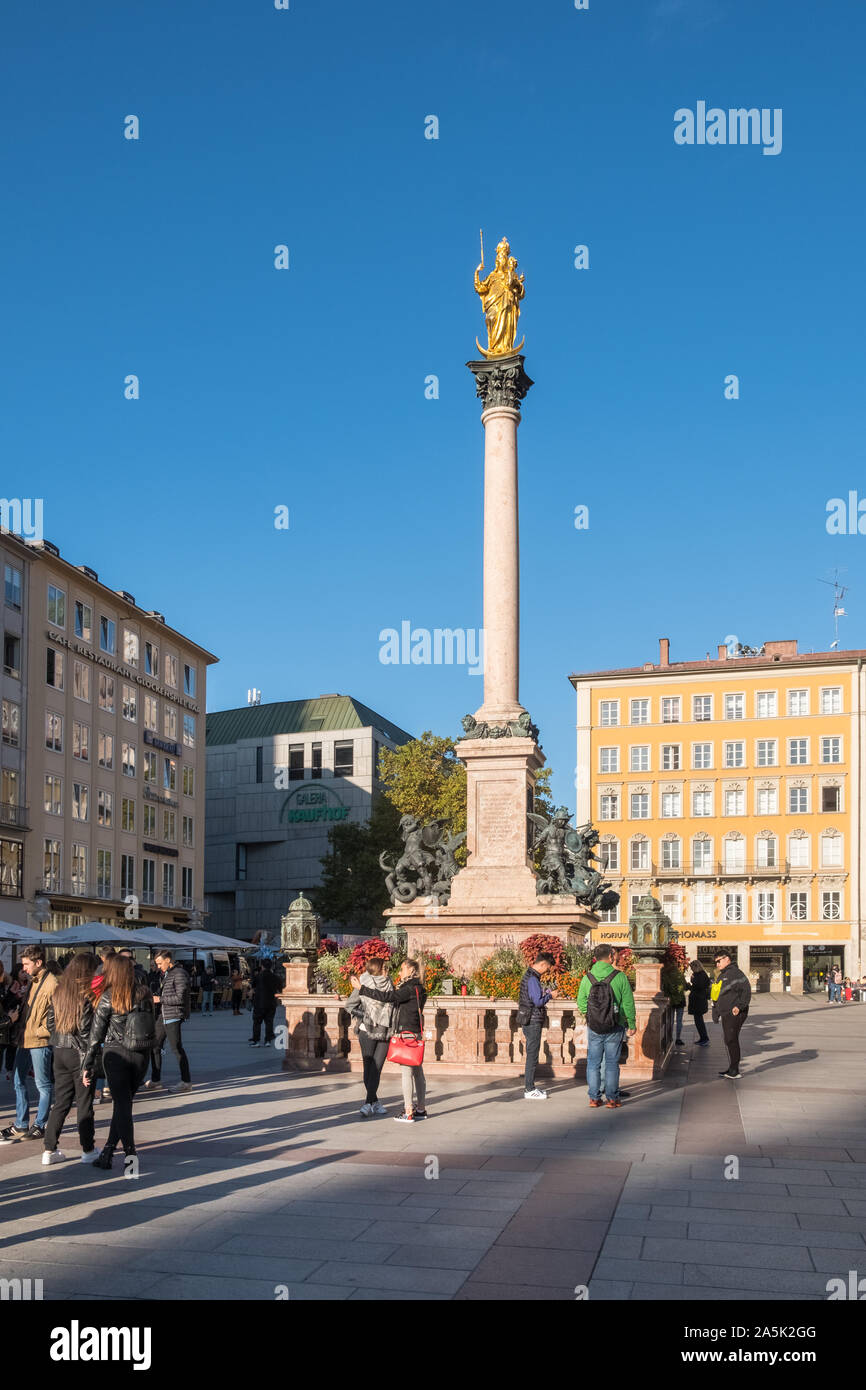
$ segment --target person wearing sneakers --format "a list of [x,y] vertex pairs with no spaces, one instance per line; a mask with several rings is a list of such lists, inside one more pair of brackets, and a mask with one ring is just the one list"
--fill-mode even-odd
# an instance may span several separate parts
[[[420,975],[420,965],[417,959],[408,958],[400,968],[396,987],[390,998],[395,1011],[392,1029],[393,1034],[410,1034],[419,1042],[423,1042],[423,1011],[427,996]],[[417,1065],[400,1065],[404,1104],[403,1113],[394,1117],[395,1122],[413,1123],[427,1118],[426,1101],[426,1082],[421,1063]],[[361,996],[375,1000],[377,992],[359,983]]]
[[[58,985],[58,978],[46,968],[45,947],[35,944],[26,947],[22,954],[22,964],[31,981],[23,1011],[23,1032],[14,1063],[14,1081],[16,1096],[16,1117],[14,1125],[0,1132],[0,1142],[11,1143],[26,1139],[44,1139],[47,1120],[54,1094],[52,1075],[52,1058],[47,1013],[49,1002]],[[26,1080],[31,1066],[39,1097],[35,1124],[29,1125],[30,1104]]]
[[282,983],[266,961],[255,977],[253,983],[253,999],[252,1034],[249,1045],[257,1047],[260,1045],[261,1031],[264,1025],[264,1047],[272,1047],[275,1037],[274,1022],[277,1005],[277,996],[281,993]]
[[171,1095],[191,1090],[190,1068],[187,1055],[183,1047],[181,1032],[182,1026],[190,1017],[190,979],[184,968],[174,962],[172,951],[157,950],[154,960],[162,976],[161,991],[151,997],[154,1005],[161,1005],[161,1018],[157,1018],[155,1023],[156,1035],[152,1061],[152,1086],[147,1086],[148,1091],[157,1087],[161,1079],[161,1051],[164,1041],[168,1041],[179,1063],[181,1079],[179,1084],[168,1089]]
[[633,993],[625,974],[611,965],[612,947],[601,943],[594,951],[595,961],[580,983],[576,1004],[577,1011],[585,1016],[587,1025],[587,1079],[590,1107],[599,1109],[604,1103],[601,1097],[601,1066],[604,1061],[607,1108],[621,1108],[621,1093],[619,1089],[620,1056],[625,1033],[632,1037],[636,1031],[636,1017]]
[[685,988],[688,993],[688,1013],[692,1016],[698,1036],[698,1046],[709,1047],[710,1043],[704,1019],[709,1007],[710,987],[709,977],[697,959],[686,963],[690,973],[690,979],[686,980]]
[[105,971],[105,986],[95,1010],[87,1050],[81,1062],[82,1081],[86,1087],[92,1083],[97,1057],[101,1050],[106,1078],[110,1086],[113,1108],[108,1137],[101,1152],[92,1165],[95,1169],[110,1170],[115,1147],[120,1143],[127,1157],[136,1153],[132,1115],[133,1099],[146,1073],[151,1052],[156,1045],[155,1015],[149,984],[140,976],[136,975],[132,958],[118,954],[108,961]]
[[353,989],[344,1006],[350,1014],[354,1016],[363,1060],[363,1080],[367,1095],[359,1113],[365,1118],[388,1113],[378,1099],[378,1086],[388,1049],[388,1042],[393,1031],[394,1008],[391,1002],[394,989],[385,967],[385,961],[380,958],[369,958],[363,975],[350,977]]
[[712,1019],[714,1023],[720,1022],[729,1059],[729,1067],[718,1074],[729,1079],[739,1079],[741,1052],[739,1042],[739,1034],[748,1014],[751,995],[751,985],[746,975],[734,964],[728,951],[720,950],[714,961],[719,972],[715,985],[720,987],[713,1000]]
[[547,1100],[547,1092],[535,1085],[535,1076],[539,1055],[542,1030],[546,1020],[546,1005],[550,999],[558,997],[558,990],[544,990],[542,981],[555,964],[553,956],[547,953],[541,953],[523,975],[520,982],[518,1000],[517,1023],[523,1030],[525,1041],[524,1100]]
[[92,983],[98,965],[97,958],[85,952],[74,956],[61,977],[48,1005],[47,1018],[53,1055],[55,1097],[46,1128],[42,1165],[47,1166],[62,1162],[67,1156],[58,1146],[59,1137],[74,1100],[78,1133],[81,1146],[81,1163],[93,1163],[101,1153],[94,1145],[94,1087],[84,1085],[81,1075],[82,1060],[88,1049],[94,1010]]

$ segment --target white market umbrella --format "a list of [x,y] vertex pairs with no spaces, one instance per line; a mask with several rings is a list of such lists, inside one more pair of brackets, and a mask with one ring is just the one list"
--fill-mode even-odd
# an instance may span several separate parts
[[132,947],[154,947],[163,946],[171,948],[176,948],[186,943],[183,934],[171,932],[165,929],[157,927],[146,927],[132,930],[126,934]]
[[40,942],[46,939],[44,934],[34,929],[9,923],[0,922],[0,941],[15,942],[23,944],[30,942]]
[[77,925],[60,932],[42,933],[39,939],[48,944],[54,945],[111,944],[120,943],[130,947],[131,932],[100,922],[89,922]]

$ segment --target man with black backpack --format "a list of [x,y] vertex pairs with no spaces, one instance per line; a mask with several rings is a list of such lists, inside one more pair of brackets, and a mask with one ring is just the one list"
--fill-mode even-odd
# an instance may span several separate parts
[[625,1034],[634,1035],[636,1031],[636,1017],[633,993],[625,974],[611,965],[612,947],[603,944],[594,949],[595,961],[580,983],[576,1005],[578,1011],[587,1018],[587,1077],[590,1107],[599,1109],[604,1103],[601,1097],[601,1066],[603,1058],[605,1071],[605,1091],[608,1108],[621,1108],[621,1094],[619,1090],[620,1054]]

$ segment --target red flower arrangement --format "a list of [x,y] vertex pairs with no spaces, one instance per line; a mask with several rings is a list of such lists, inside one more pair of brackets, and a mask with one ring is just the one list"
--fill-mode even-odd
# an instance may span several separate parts
[[318,949],[318,956],[329,955],[334,955],[338,953],[339,949],[337,941],[333,938],[326,936],[321,939]]
[[352,974],[360,976],[366,970],[367,962],[372,959],[380,959],[386,962],[390,960],[392,952],[390,946],[381,938],[372,938],[358,944],[351,952],[341,972],[347,980]]
[[562,972],[566,967],[563,944],[560,938],[551,935],[535,934],[520,942],[519,949],[528,966],[532,965],[541,953],[547,953],[553,956],[554,962],[553,970],[557,973]]

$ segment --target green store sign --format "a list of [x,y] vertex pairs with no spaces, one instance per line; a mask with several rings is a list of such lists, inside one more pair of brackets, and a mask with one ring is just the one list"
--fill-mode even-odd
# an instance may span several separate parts
[[287,796],[280,814],[280,819],[285,818],[288,823],[332,822],[346,820],[349,814],[349,808],[343,805],[336,793],[326,788],[302,786],[297,788]]

